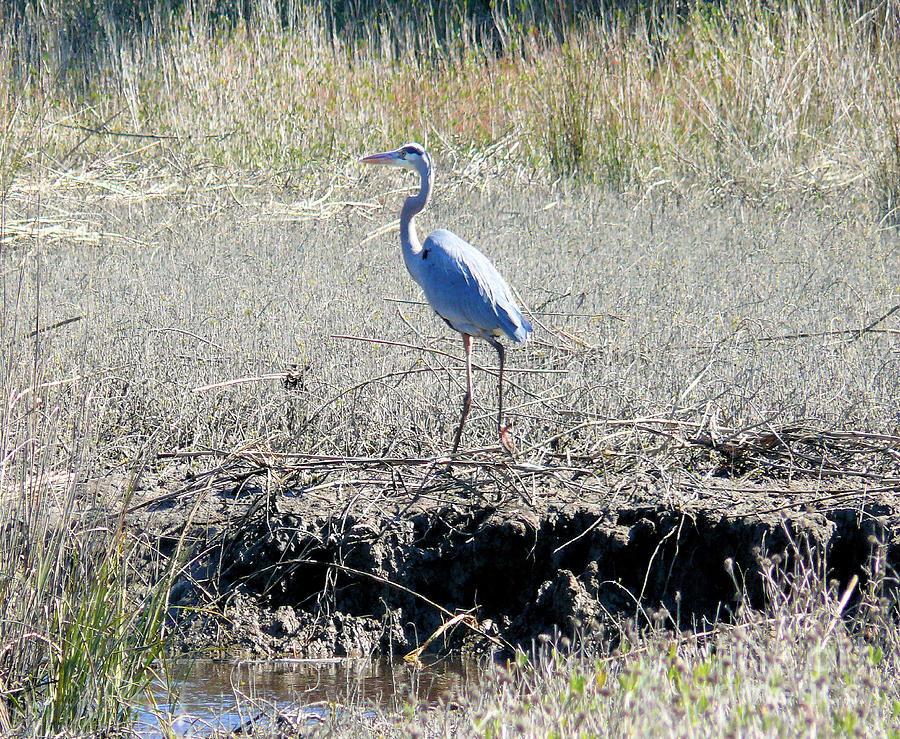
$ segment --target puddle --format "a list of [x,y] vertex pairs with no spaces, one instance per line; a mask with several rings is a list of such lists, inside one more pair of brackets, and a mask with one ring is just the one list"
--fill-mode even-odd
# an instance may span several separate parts
[[[421,670],[386,660],[275,660],[231,663],[209,660],[176,662],[173,682],[175,701],[161,684],[154,696],[159,713],[173,717],[172,727],[178,737],[205,737],[215,731],[230,731],[248,723],[274,704],[294,717],[294,722],[300,726],[316,722],[343,704],[391,710],[407,701],[432,704],[477,677],[477,662],[456,658],[436,661]],[[158,722],[148,703],[140,713],[137,729],[139,736],[150,739],[163,736]]]

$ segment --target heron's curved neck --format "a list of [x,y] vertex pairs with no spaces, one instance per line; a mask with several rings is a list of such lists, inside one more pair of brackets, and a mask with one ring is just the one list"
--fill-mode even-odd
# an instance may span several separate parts
[[400,220],[401,240],[404,258],[409,269],[411,265],[410,259],[421,252],[422,247],[419,241],[415,224],[414,217],[423,210],[428,201],[433,183],[433,170],[426,163],[422,169],[418,170],[421,178],[421,185],[418,193],[407,198],[402,208]]

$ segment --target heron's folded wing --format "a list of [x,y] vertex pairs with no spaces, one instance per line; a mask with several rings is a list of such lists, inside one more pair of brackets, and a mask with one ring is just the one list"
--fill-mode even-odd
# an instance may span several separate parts
[[495,335],[501,332],[516,340],[522,340],[527,332],[523,330],[524,320],[511,294],[509,286],[491,262],[478,250],[451,232],[442,229],[432,233],[423,244],[420,269],[423,289],[429,302],[438,314],[458,330],[475,335]]

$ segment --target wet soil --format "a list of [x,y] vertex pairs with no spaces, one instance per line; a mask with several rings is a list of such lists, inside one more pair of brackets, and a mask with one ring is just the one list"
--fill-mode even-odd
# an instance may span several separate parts
[[849,613],[874,572],[895,572],[900,564],[900,512],[892,479],[877,485],[868,479],[771,479],[641,471],[606,476],[570,468],[514,465],[493,456],[487,462],[454,468],[453,474],[416,460],[287,460],[246,456],[242,458],[169,460],[158,474],[146,474],[138,481],[127,518],[128,527],[167,555],[182,547],[186,568],[171,594],[171,613],[182,649],[307,657],[401,655],[421,645],[454,615],[466,611],[475,617],[436,638],[427,649],[484,651],[530,644],[535,638],[615,639],[623,618],[654,619],[688,628],[731,617],[738,605],[763,608],[773,581],[784,582],[812,566],[841,589],[855,574],[860,578]]

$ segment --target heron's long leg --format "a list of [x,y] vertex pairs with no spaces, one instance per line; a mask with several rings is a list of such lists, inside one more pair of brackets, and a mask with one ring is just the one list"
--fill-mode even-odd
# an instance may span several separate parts
[[503,378],[505,358],[505,350],[503,345],[495,339],[489,338],[488,340],[498,353],[499,361],[498,405],[497,427],[502,436],[503,429],[502,422],[503,394]]
[[503,406],[503,378],[505,359],[505,351],[503,345],[498,341],[492,338],[487,339],[497,351],[499,359],[498,403],[497,429],[501,446],[505,450],[515,458],[515,451],[513,442],[510,433],[511,426],[504,427],[502,422]]
[[466,393],[464,397],[461,417],[455,435],[452,454],[456,454],[459,445],[464,424],[471,407],[472,399],[472,390],[473,386],[472,379],[471,354],[472,348],[472,338],[469,334],[462,333],[465,354],[466,368]]

